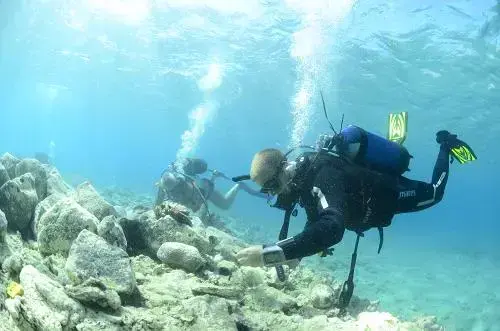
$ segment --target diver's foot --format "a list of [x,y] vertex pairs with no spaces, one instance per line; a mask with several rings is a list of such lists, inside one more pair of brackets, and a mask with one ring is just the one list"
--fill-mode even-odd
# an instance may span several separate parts
[[441,145],[446,145],[450,146],[454,144],[455,143],[457,139],[457,135],[455,134],[451,134],[449,131],[445,130],[441,130],[436,133],[436,142]]

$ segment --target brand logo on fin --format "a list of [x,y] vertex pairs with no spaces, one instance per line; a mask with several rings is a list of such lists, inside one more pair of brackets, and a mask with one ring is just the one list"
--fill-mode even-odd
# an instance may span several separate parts
[[411,197],[415,197],[416,195],[416,191],[414,190],[411,190],[407,191],[403,191],[399,192],[399,199],[402,199]]

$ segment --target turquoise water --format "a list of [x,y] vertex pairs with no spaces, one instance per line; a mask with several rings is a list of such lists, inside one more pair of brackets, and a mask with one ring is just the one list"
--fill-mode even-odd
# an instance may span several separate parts
[[[381,300],[381,307],[404,317],[424,312],[435,314],[452,330],[499,330],[500,320],[500,277],[497,211],[498,157],[495,153],[500,132],[500,100],[499,5],[494,1],[333,1],[175,0],[82,0],[76,1],[46,0],[16,1],[0,0],[0,122],[1,126],[0,153],[9,152],[19,156],[31,156],[39,150],[50,154],[55,164],[69,180],[89,179],[99,187],[116,186],[142,193],[154,194],[154,183],[168,164],[187,154],[204,157],[211,166],[231,176],[247,172],[253,153],[268,146],[284,149],[299,143],[313,143],[317,134],[329,131],[320,107],[319,90],[324,93],[331,120],[338,126],[343,113],[346,121],[385,136],[388,112],[405,110],[409,112],[409,136],[405,144],[414,156],[408,177],[429,180],[437,151],[433,134],[440,129],[452,130],[473,146],[480,159],[472,165],[453,165],[444,201],[437,206],[423,212],[398,216],[388,233],[383,254],[375,257],[376,233],[362,244],[357,295]],[[254,225],[257,239],[273,240],[279,229],[282,215],[260,200],[241,193],[229,214],[242,221],[241,227]],[[311,257],[307,263],[318,264],[344,278],[353,240],[347,235],[335,256],[324,262]],[[299,232],[304,220],[301,212],[292,229]],[[232,184],[221,182],[221,191]]]

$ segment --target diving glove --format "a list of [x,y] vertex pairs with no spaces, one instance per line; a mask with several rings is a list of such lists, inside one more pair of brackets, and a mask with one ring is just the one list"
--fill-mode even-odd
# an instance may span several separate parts
[[473,161],[477,159],[476,155],[470,146],[465,142],[458,139],[456,134],[452,134],[446,130],[441,130],[436,133],[436,142],[442,146],[448,149],[451,156],[455,159],[462,164],[467,163]]

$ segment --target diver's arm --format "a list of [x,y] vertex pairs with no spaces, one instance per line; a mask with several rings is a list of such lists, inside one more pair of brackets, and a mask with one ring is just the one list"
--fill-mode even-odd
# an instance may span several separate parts
[[404,213],[417,211],[428,208],[436,204],[442,200],[447,182],[449,173],[449,148],[442,144],[434,167],[431,184],[420,181],[408,179],[404,177],[401,178],[401,186],[399,190],[398,204],[396,213]]
[[208,198],[215,206],[224,210],[228,210],[232,205],[234,201],[239,190],[240,185],[236,184],[224,195],[216,190],[214,189],[211,193]]
[[314,222],[309,222],[301,233],[295,236],[276,243],[283,251],[286,260],[299,259],[303,257],[313,255],[334,245],[341,241],[345,230],[344,220],[346,211],[347,199],[344,186],[343,178],[338,169],[331,167],[323,167],[317,175],[314,182],[312,194],[317,198],[317,206],[318,220]]
[[241,189],[253,196],[254,196],[266,199],[268,198],[268,194],[260,192],[259,190],[255,190],[253,189],[243,182],[240,182],[239,184]]

